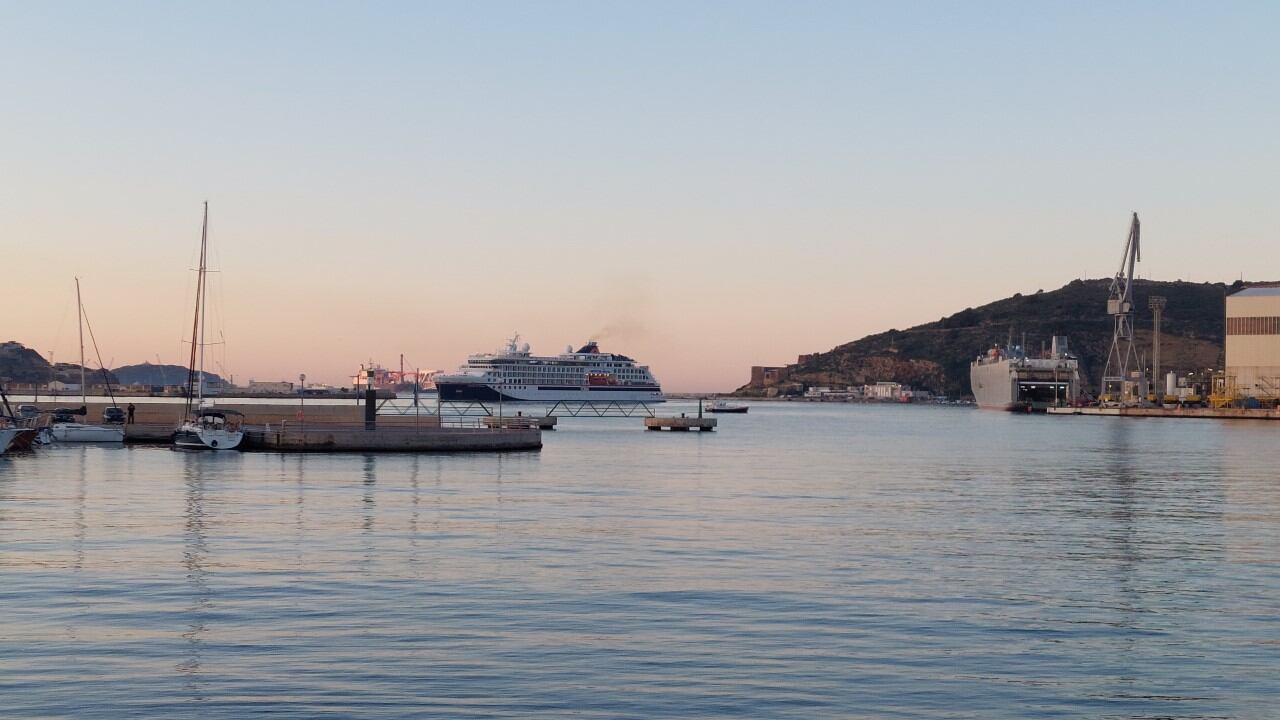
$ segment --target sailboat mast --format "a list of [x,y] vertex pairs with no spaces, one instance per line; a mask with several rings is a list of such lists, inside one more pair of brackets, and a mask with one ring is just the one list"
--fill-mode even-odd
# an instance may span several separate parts
[[78,277],[75,277],[78,317],[79,348],[80,354],[80,383],[82,398],[82,406],[87,406],[86,395],[86,388],[83,334],[83,307],[81,299],[80,288]]
[[199,340],[200,319],[205,277],[205,251],[207,239],[207,217],[208,211],[207,200],[204,204],[204,213],[202,223],[201,245],[196,293],[191,340],[191,348],[188,367],[188,379],[185,408],[186,415],[190,415],[193,392],[196,392],[197,344]]
[[200,321],[199,370],[198,380],[199,382],[197,412],[202,405],[203,397],[205,346],[205,317],[207,290],[204,279],[207,271],[206,259],[207,223],[207,202],[206,200],[202,236],[202,244],[200,266],[200,275],[202,279],[200,283],[202,290],[199,302],[199,317]]

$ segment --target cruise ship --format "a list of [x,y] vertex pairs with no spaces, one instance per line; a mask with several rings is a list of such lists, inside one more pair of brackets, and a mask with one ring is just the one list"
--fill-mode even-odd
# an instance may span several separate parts
[[1074,403],[1080,396],[1081,385],[1078,359],[1068,353],[1066,337],[1055,336],[1048,357],[1032,358],[1027,356],[1023,348],[1017,346],[995,347],[971,362],[970,375],[972,391],[979,408],[1030,412],[1043,411],[1049,407]]
[[594,340],[574,351],[570,345],[563,354],[555,356],[532,356],[528,342],[521,344],[517,334],[498,352],[469,355],[466,363],[454,373],[435,375],[435,386],[441,400],[513,401],[549,402],[572,401],[664,402],[665,398],[657,381],[646,366],[638,365],[634,359],[619,354],[602,352]]

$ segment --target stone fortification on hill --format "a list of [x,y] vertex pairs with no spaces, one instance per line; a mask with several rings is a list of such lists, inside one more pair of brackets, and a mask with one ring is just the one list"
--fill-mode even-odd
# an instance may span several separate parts
[[[1072,352],[1079,357],[1087,389],[1096,390],[1110,343],[1113,321],[1105,311],[1110,279],[1074,281],[1057,290],[1020,294],[905,330],[891,330],[845,344],[826,352],[803,355],[791,366],[753,368],[751,381],[737,390],[738,395],[755,396],[797,393],[810,386],[842,387],[889,380],[953,397],[969,395],[968,367],[978,354],[1012,336],[1016,344],[1025,336],[1028,352],[1034,354],[1055,335],[1067,335]],[[1151,318],[1146,302],[1154,294],[1168,298],[1163,321],[1162,368],[1183,373],[1222,365],[1225,296],[1241,284],[1136,281],[1135,286],[1136,325],[1135,342],[1143,356],[1150,358]]]

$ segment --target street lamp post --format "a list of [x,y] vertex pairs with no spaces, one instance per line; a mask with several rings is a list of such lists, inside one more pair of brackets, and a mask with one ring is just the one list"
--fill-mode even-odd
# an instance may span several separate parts
[[299,392],[300,404],[299,419],[302,429],[305,430],[305,383],[306,377],[305,373],[300,373],[299,378],[300,385]]

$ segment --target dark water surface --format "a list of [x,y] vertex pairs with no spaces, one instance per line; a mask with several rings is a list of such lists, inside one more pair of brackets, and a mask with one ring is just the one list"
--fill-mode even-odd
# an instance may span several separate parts
[[0,459],[0,715],[7,717],[543,717],[547,718],[824,717],[1280,718],[1280,423],[1026,417],[951,408],[758,404],[745,416],[723,417],[715,435],[644,433],[639,420],[563,421],[542,452],[488,456],[193,454],[154,448],[64,447]]

